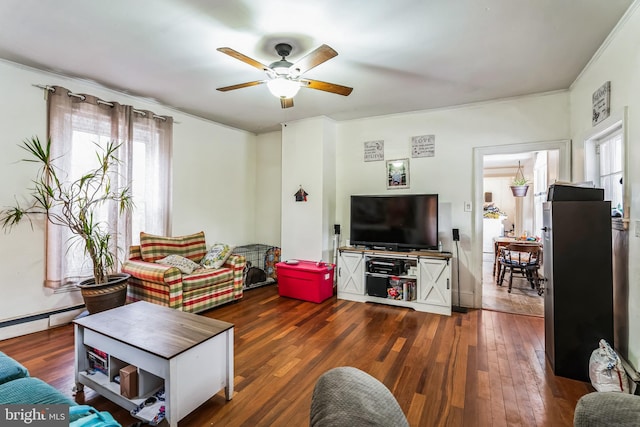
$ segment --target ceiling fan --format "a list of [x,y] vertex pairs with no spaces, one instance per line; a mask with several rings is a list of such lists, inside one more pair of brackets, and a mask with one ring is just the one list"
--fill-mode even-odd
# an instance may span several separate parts
[[268,66],[228,47],[222,47],[217,50],[261,70],[266,73],[268,79],[249,82],[218,88],[222,92],[258,85],[266,83],[272,94],[280,99],[282,108],[293,107],[293,98],[301,87],[309,88],[347,96],[354,90],[350,87],[304,78],[303,74],[324,62],[338,55],[336,51],[327,45],[322,45],[302,58],[294,64],[285,59],[291,52],[292,46],[286,43],[279,43],[274,47],[281,59],[272,63]]

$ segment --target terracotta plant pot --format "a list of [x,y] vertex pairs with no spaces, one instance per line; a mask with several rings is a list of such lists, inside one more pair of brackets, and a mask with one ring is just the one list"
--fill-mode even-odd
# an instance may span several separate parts
[[529,187],[528,185],[524,185],[522,186],[512,186],[510,187],[512,191],[514,197],[525,197],[527,193]]
[[93,278],[81,281],[78,285],[80,289],[88,312],[92,314],[118,307],[125,304],[126,299],[128,280],[131,276],[126,273],[117,273],[109,276],[109,282],[102,284],[95,284]]

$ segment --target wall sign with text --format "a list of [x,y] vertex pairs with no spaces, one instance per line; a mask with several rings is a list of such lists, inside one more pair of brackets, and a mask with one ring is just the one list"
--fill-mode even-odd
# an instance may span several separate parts
[[435,135],[423,135],[421,136],[416,136],[412,137],[411,145],[412,144],[411,150],[412,157],[435,157]]
[[375,141],[370,141],[364,142],[364,161],[366,162],[375,161],[379,161],[384,160],[384,140],[377,140]]
[[610,116],[610,81],[607,81],[597,90],[593,93],[592,98],[592,125],[594,126]]

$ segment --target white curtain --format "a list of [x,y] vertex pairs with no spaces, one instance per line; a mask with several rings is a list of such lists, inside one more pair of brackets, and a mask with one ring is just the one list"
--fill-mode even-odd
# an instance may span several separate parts
[[134,114],[133,127],[133,144],[131,161],[129,162],[133,200],[136,205],[134,209],[135,214],[132,224],[132,239],[128,244],[139,244],[139,235],[140,231],[161,235],[170,235],[170,222],[171,218],[170,205],[172,198],[171,188],[172,176],[171,172],[172,146],[172,126],[173,122],[171,117],[161,118],[148,111],[133,110]]
[[[101,218],[109,227],[112,234],[117,270],[127,254],[129,246],[137,241],[140,231],[167,235],[169,231],[171,189],[171,151],[173,118],[164,116],[157,116],[148,111],[139,111],[130,106],[112,102],[105,102],[93,96],[84,94],[74,94],[62,87],[54,86],[49,92],[47,104],[48,118],[48,134],[51,139],[51,148],[57,166],[63,175],[72,180],[96,166],[96,144],[103,146],[111,140],[121,144],[117,157],[122,161],[120,169],[112,178],[112,184],[119,187],[131,186],[135,208],[127,215],[119,215],[116,204],[108,205],[100,212]],[[73,238],[68,229],[48,223],[46,234],[46,274],[45,287],[56,288],[73,284],[92,276],[91,263],[83,252],[83,245]]]

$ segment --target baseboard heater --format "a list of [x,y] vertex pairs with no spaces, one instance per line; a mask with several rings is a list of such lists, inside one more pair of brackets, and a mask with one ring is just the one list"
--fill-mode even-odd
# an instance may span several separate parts
[[48,312],[41,313],[21,318],[13,319],[5,321],[0,322],[0,328],[7,327],[40,320],[52,317],[54,317],[59,314],[77,310],[84,309],[85,305],[77,305],[79,306],[70,307],[63,309],[56,310]]

